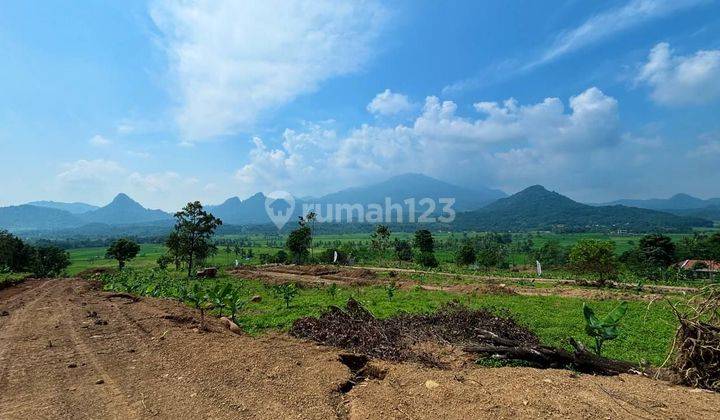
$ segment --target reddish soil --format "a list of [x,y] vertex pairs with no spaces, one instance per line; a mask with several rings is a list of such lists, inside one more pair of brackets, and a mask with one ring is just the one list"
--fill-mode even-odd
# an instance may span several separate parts
[[198,332],[195,312],[173,301],[145,298],[137,302],[122,298],[110,298],[89,282],[77,279],[34,280],[0,291],[0,313],[7,310],[8,315],[0,317],[0,419],[31,418],[337,418],[477,418],[558,417],[583,418],[717,418],[720,412],[720,395],[636,376],[622,375],[618,377],[577,376],[568,371],[468,366],[451,370],[431,369],[408,363],[370,362],[373,373],[364,378],[353,375],[348,367],[339,361],[339,350],[298,340],[283,334],[270,334],[257,338],[229,333],[216,319],[209,320],[210,332]]

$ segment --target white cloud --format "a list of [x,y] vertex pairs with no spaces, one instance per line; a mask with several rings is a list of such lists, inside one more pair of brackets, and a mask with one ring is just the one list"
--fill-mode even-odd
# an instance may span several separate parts
[[555,60],[562,56],[603,40],[621,32],[640,25],[652,20],[668,16],[678,11],[696,6],[707,1],[705,0],[631,0],[623,6],[602,12],[591,17],[578,27],[565,31],[558,36],[550,47],[543,53],[539,59],[527,65],[526,69]]
[[249,2],[229,0],[210,2],[157,0],[151,6],[151,16],[162,33],[161,41],[166,49],[173,78],[180,96],[177,119],[184,141],[196,141],[249,128],[263,113],[289,103],[298,96],[316,90],[322,82],[333,77],[359,71],[372,56],[373,44],[379,33],[385,17],[385,10],[375,1],[334,2],[327,0],[306,0]]
[[61,172],[57,175],[57,179],[62,182],[67,183],[86,182],[107,179],[121,175],[125,173],[125,169],[116,162],[102,159],[90,160],[81,159],[71,163],[64,164]]
[[412,109],[412,105],[406,95],[391,92],[390,88],[385,90],[384,92],[378,93],[368,105],[367,109],[370,113],[385,116],[390,116],[400,114],[408,111]]
[[161,192],[168,192],[182,187],[186,187],[195,185],[199,182],[195,177],[183,177],[178,173],[171,171],[166,171],[166,172],[143,174],[136,172],[132,173],[128,178],[129,181],[133,186],[138,187],[148,192],[154,193]]
[[522,105],[511,99],[502,102],[477,102],[474,107],[482,116],[473,118],[458,116],[455,102],[444,101],[432,96],[426,98],[424,107],[412,125],[383,126],[363,125],[342,135],[327,127],[311,126],[300,132],[285,130],[281,147],[272,148],[259,138],[254,139],[255,146],[250,155],[250,161],[237,172],[236,178],[244,184],[262,190],[286,189],[298,194],[318,194],[320,186],[356,185],[404,172],[422,172],[448,179],[463,177],[464,184],[474,177],[488,181],[509,181],[524,178],[519,172],[536,173],[540,171],[553,172],[567,167],[565,162],[581,162],[586,154],[613,148],[620,142],[617,101],[595,88],[591,88],[569,99],[569,112],[558,98],[548,98],[536,104]]
[[130,156],[134,158],[145,159],[147,159],[151,157],[150,153],[141,151],[137,151],[129,150],[126,153]]
[[105,146],[112,144],[112,141],[98,134],[90,138],[89,142],[91,145],[100,147]]
[[636,80],[651,87],[651,98],[659,104],[670,105],[704,104],[720,98],[720,50],[701,50],[690,56],[675,56],[668,43],[659,43],[651,51]]

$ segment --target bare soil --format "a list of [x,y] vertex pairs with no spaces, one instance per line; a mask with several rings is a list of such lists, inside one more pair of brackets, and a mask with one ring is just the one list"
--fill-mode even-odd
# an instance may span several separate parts
[[671,385],[665,382],[637,376],[598,377],[559,370],[540,370],[528,368],[486,368],[471,365],[455,369],[426,368],[417,364],[371,361],[361,375],[340,361],[341,350],[320,346],[281,334],[269,334],[259,338],[232,334],[212,318],[209,332],[199,332],[196,312],[174,301],[146,298],[136,302],[99,291],[91,282],[77,279],[34,280],[0,291],[0,323],[0,419],[31,418],[273,418],[525,418],[529,417],[596,418],[717,418],[720,414],[720,394]]

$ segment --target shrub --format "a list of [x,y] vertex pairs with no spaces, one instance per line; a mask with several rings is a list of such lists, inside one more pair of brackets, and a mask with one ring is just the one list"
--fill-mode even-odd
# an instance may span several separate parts
[[417,263],[425,267],[433,268],[438,266],[438,262],[433,252],[422,252],[418,254]]

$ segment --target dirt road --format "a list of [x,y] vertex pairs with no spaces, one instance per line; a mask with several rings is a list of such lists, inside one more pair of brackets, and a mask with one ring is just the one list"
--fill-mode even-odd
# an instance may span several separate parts
[[453,371],[422,368],[414,365],[374,362],[384,375],[352,385],[350,369],[338,361],[339,352],[275,333],[258,338],[233,335],[211,319],[209,332],[197,332],[196,313],[176,302],[146,298],[136,303],[124,298],[111,298],[84,280],[32,280],[0,292],[0,324],[0,419],[31,418],[330,418],[507,418],[530,417],[612,418],[716,418],[720,412],[720,395],[700,391],[635,376],[606,377],[576,376],[567,371],[520,368],[497,369],[473,367]]

